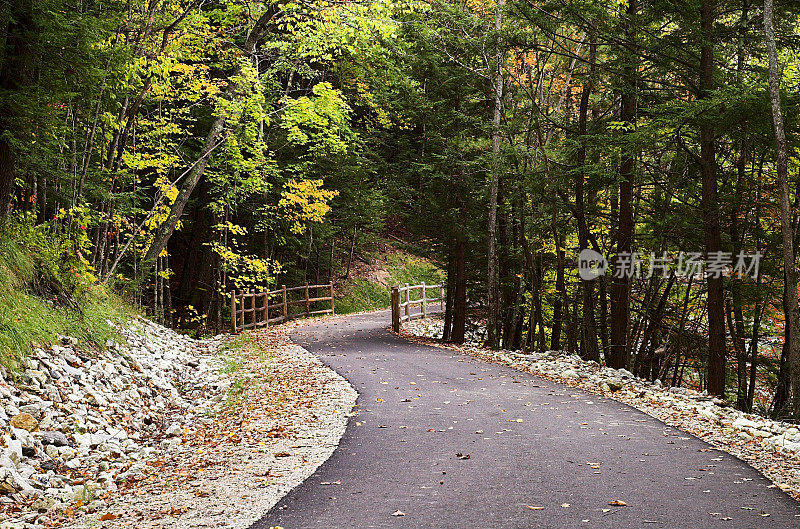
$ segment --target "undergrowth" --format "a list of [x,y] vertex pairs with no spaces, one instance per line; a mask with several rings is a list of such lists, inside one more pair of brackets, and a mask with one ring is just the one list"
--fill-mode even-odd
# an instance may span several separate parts
[[23,218],[10,221],[0,229],[0,364],[13,373],[19,370],[25,357],[36,347],[46,347],[58,341],[58,335],[67,335],[78,339],[80,346],[85,349],[96,349],[104,346],[108,339],[119,339],[113,326],[134,316],[134,310],[96,280],[88,263],[80,257],[81,243],[80,239],[46,225],[34,226]]
[[[444,279],[444,272],[429,260],[400,251],[388,254],[386,262],[382,267],[388,275],[385,281],[386,285],[376,283],[364,278],[355,278],[350,281],[341,289],[341,293],[336,300],[336,313],[343,314],[388,308],[390,304],[390,286],[407,283],[412,284],[419,284],[423,281],[427,284],[440,284]],[[438,293],[430,293],[428,297],[438,297]]]
[[[269,386],[273,382],[273,377],[268,371],[273,362],[274,352],[270,346],[263,346],[256,338],[258,331],[246,331],[233,337],[225,342],[219,351],[223,364],[220,369],[220,373],[231,375],[231,384],[225,395],[225,407],[231,409],[236,407],[265,385]],[[262,370],[255,378],[251,372],[252,364],[245,370],[245,363],[258,359],[256,363],[257,369]]]

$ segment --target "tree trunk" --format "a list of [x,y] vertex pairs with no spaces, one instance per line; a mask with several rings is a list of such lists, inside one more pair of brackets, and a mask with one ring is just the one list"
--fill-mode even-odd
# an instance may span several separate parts
[[[620,180],[618,202],[618,227],[616,241],[616,257],[614,267],[615,274],[611,289],[611,327],[609,351],[607,362],[611,368],[627,368],[629,363],[628,330],[630,315],[630,277],[628,273],[619,273],[622,269],[621,254],[630,256],[634,232],[634,225],[632,205],[635,162],[635,154],[630,147],[624,146],[619,171]],[[621,99],[620,120],[632,127],[636,114],[636,66],[633,62],[632,53],[628,53],[623,71],[625,86]],[[634,23],[638,8],[636,0],[630,0],[627,10],[626,39],[631,47],[635,38]]]
[[543,273],[542,254],[537,254],[535,260],[535,279],[536,289],[534,297],[534,321],[538,329],[537,340],[537,349],[540,353],[545,351],[546,347],[546,342],[543,315],[542,301],[543,281]]
[[639,368],[640,376],[650,379],[653,372],[658,373],[658,369],[654,369],[655,352],[657,347],[657,338],[671,289],[676,279],[674,270],[670,275],[666,285],[655,307],[650,313],[646,325],[637,360],[642,363]]
[[[795,338],[791,331],[791,326],[784,323],[784,340],[779,361],[779,368],[775,393],[771,407],[771,412],[773,416],[784,419],[787,415],[787,410],[792,392],[792,383],[789,366],[789,348],[791,343]],[[788,304],[788,292],[784,287],[783,300],[784,315],[789,313]],[[786,283],[785,274],[784,275],[784,284]]]
[[741,296],[734,293],[735,287],[732,283],[731,288],[731,298],[726,300],[726,317],[729,334],[730,333],[736,356],[737,391],[736,404],[737,409],[745,411],[746,407],[747,383],[747,356],[745,348],[745,340],[742,317],[741,300]]
[[[730,281],[730,303],[727,303],[727,311],[728,325],[737,359],[737,387],[736,408],[744,411],[748,410],[747,399],[747,389],[748,385],[747,368],[746,332],[744,327],[743,304],[740,282],[735,278]],[[739,226],[740,197],[742,196],[742,188],[746,175],[746,143],[743,139],[739,144],[740,153],[736,163],[737,176],[736,195],[730,214],[729,223],[729,232],[732,243],[732,255],[736,256],[742,251],[743,239]],[[737,51],[737,73],[743,68],[743,52],[742,38]],[[742,17],[745,17],[747,4],[745,4]],[[754,313],[758,311],[758,304],[756,303]],[[740,23],[744,25],[744,20]]]
[[[722,250],[717,192],[714,127],[710,119],[704,117],[700,125],[700,161],[702,177],[702,195],[701,200],[706,260],[712,258]],[[726,347],[724,309],[723,278],[709,274],[707,277],[708,349],[707,385],[710,394],[725,397]],[[703,0],[700,11],[702,40],[700,64],[700,99],[709,98],[714,87],[713,42],[714,4],[713,0]]]
[[466,283],[465,260],[465,242],[463,237],[459,237],[456,244],[455,261],[455,270],[456,280],[454,300],[453,325],[450,338],[452,342],[460,344],[464,342],[465,338],[466,316]]
[[752,410],[755,390],[758,358],[758,344],[759,338],[761,317],[765,308],[765,304],[761,299],[761,272],[759,269],[756,279],[756,300],[750,345],[749,351],[750,357],[750,364],[749,383],[746,400],[747,402],[746,411],[751,412]]
[[[29,39],[32,32],[36,30],[32,14],[32,2],[27,0],[11,3],[9,18],[5,27],[3,60],[0,64],[0,91],[21,92],[30,84],[30,66],[33,61],[33,50]],[[2,136],[8,133],[15,109],[7,103],[8,99],[4,97],[0,109],[0,223],[4,220],[10,213],[16,175],[15,170],[15,154],[10,142]]]
[[786,300],[785,326],[789,328],[793,339],[788,341],[788,357],[793,388],[792,397],[792,410],[795,418],[800,417],[800,348],[800,313],[798,307],[797,282],[793,244],[792,221],[788,180],[788,158],[780,96],[780,76],[773,24],[773,0],[765,0],[764,9],[764,23],[769,65],[769,87],[776,145],[776,161],[777,181],[780,193],[782,245],[782,252],[785,280],[784,288]]
[[39,174],[37,201],[37,220],[40,224],[47,221],[47,188],[48,182],[47,173]]
[[577,350],[577,338],[578,340],[576,329],[579,329],[578,316],[578,308],[580,296],[581,285],[578,283],[575,290],[574,296],[571,303],[571,314],[569,318],[569,325],[567,329],[567,351],[572,354],[575,354]]
[[10,209],[11,198],[15,179],[14,162],[14,156],[10,145],[7,140],[0,139],[0,222],[8,216]]
[[501,46],[499,33],[502,25],[502,18],[503,0],[498,0],[496,5],[495,22],[495,29],[497,33],[496,70],[494,80],[494,110],[492,126],[492,141],[493,165],[490,177],[490,200],[488,234],[488,300],[487,345],[495,349],[499,347],[498,329],[499,327],[500,309],[497,246],[497,219],[499,179],[501,166],[500,159],[500,130],[503,92],[504,85],[503,76],[503,54]]
[[444,323],[442,339],[445,342],[449,342],[451,337],[454,303],[455,281],[455,246],[453,243],[449,250],[446,280],[447,287],[446,291],[445,308]]
[[599,322],[599,330],[602,355],[607,363],[609,355],[608,330],[608,312],[607,289],[607,276],[603,276],[599,278],[598,288],[599,308],[600,313]]
[[566,297],[566,291],[564,269],[565,252],[562,248],[557,248],[556,290],[553,311],[553,323],[550,348],[553,350],[561,350],[561,341],[562,327],[564,316],[564,311],[567,310],[565,301]]
[[561,346],[561,335],[564,305],[565,305],[565,289],[564,266],[565,253],[562,248],[560,235],[558,233],[555,222],[555,209],[553,209],[553,216],[552,225],[553,235],[556,251],[556,287],[555,298],[553,304],[553,319],[550,350],[560,350]]
[[348,256],[348,260],[345,274],[344,279],[347,280],[349,279],[354,255],[356,241],[357,235],[357,226],[353,226],[353,233],[351,241],[350,250]]
[[[589,100],[593,89],[593,80],[597,45],[594,39],[594,35],[590,35],[589,58],[589,70],[587,78],[584,82],[579,105],[579,121],[578,132],[580,145],[578,149],[574,179],[575,191],[575,207],[580,249],[589,248],[589,228],[585,213],[584,183],[586,178],[586,141]],[[587,281],[582,280],[583,293],[582,298],[582,306],[581,339],[580,354],[583,359],[600,361],[595,318],[594,295],[594,280]]]

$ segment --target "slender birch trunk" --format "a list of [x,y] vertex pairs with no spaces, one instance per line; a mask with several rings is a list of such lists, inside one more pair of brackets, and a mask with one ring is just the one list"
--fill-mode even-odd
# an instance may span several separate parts
[[800,417],[800,349],[798,339],[800,335],[800,313],[798,308],[797,279],[793,246],[792,220],[788,179],[788,163],[787,148],[780,96],[780,75],[773,23],[773,0],[764,0],[764,29],[769,65],[769,89],[775,136],[777,181],[780,194],[782,253],[785,276],[784,290],[786,299],[785,324],[789,330],[788,354],[792,385],[792,406],[794,418]]
[[499,35],[502,25],[502,18],[503,0],[498,0],[496,8],[495,21],[495,29],[498,34],[496,58],[496,68],[494,84],[494,111],[492,129],[492,141],[493,163],[490,179],[490,201],[488,235],[488,305],[489,311],[487,323],[487,345],[495,349],[499,347],[499,338],[498,334],[499,324],[500,308],[497,245],[497,220],[498,198],[499,174],[501,169],[500,156],[500,131],[503,89],[503,54]]

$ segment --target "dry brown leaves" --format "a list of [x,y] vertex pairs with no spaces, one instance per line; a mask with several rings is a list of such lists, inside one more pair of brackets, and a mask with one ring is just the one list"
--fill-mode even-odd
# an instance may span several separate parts
[[[314,373],[308,367],[299,367],[275,357],[275,350],[291,344],[287,333],[294,324],[249,332],[250,343],[235,352],[242,366],[232,376],[236,379],[227,402],[215,416],[202,423],[195,424],[192,430],[183,434],[182,451],[148,463],[146,475],[142,479],[121,484],[115,495],[129,495],[144,496],[175,488],[187,489],[204,474],[216,475],[226,471],[228,465],[224,458],[224,446],[244,443],[255,446],[264,445],[264,439],[296,438],[289,425],[300,423],[298,410],[311,408],[318,392]],[[186,505],[154,513],[130,512],[123,514],[111,512],[100,515],[99,521],[111,521],[123,518],[120,522],[131,523],[138,519],[176,517],[187,511]],[[77,504],[60,517],[53,519],[47,527],[54,527],[77,516],[81,505]],[[194,497],[206,497],[210,494],[203,490],[194,490]],[[72,477],[77,480],[89,478],[75,472]],[[289,457],[289,453],[276,453],[274,457]]]

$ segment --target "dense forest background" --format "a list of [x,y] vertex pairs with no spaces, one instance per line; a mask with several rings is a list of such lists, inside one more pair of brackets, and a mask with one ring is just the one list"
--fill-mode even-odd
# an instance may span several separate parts
[[[0,5],[0,212],[6,261],[27,251],[36,262],[25,289],[56,304],[69,305],[101,288],[119,293],[163,322],[204,332],[225,329],[229,291],[283,284],[342,282],[357,262],[392,241],[437,263],[448,277],[445,339],[461,343],[469,325],[485,321],[488,346],[531,350],[562,349],[675,386],[689,385],[729,399],[740,409],[800,418],[800,333],[795,256],[800,225],[798,183],[798,1],[702,0],[419,1],[93,0],[1,0]],[[677,256],[691,253],[710,258],[761,255],[757,269],[688,274]],[[591,282],[577,275],[578,251],[592,248],[611,260],[610,272]],[[615,274],[633,253],[642,256],[645,274]],[[654,260],[669,257],[667,265],[650,274]]]

